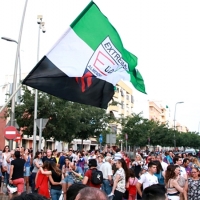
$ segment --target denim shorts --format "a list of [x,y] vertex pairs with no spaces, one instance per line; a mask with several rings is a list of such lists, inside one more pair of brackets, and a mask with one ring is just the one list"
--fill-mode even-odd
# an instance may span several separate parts
[[62,181],[62,183],[68,183],[73,184],[74,182],[74,181],[71,175],[67,175]]
[[26,177],[30,176],[30,167],[25,167],[24,176]]

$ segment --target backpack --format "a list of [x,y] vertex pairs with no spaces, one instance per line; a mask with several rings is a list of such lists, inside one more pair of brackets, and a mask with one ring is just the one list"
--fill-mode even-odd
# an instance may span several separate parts
[[92,171],[91,176],[91,180],[92,184],[97,185],[99,185],[103,183],[103,175],[102,171],[96,170],[98,169],[91,169]]

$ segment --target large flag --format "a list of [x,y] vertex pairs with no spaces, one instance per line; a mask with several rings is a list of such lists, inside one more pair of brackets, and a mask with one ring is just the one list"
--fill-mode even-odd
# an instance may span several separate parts
[[91,1],[88,5],[73,22],[68,29],[57,42],[55,46],[43,57],[24,80],[23,84],[27,85],[53,95],[64,99],[107,109],[108,103],[112,98],[114,93],[114,86],[121,80],[127,80],[131,82],[137,90],[145,93],[145,88],[143,78],[137,69],[136,71],[137,60],[136,56],[126,50],[123,45],[119,35],[106,16],[104,16],[95,3]]

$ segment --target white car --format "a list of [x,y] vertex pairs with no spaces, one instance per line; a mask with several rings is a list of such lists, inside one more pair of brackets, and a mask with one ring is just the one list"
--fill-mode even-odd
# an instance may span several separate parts
[[185,153],[189,154],[190,153],[194,156],[196,156],[196,152],[195,149],[187,149],[186,148]]

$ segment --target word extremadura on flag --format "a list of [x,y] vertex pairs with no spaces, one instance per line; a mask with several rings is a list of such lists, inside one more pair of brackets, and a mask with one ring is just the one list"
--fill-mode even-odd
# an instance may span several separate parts
[[94,106],[106,109],[114,94],[114,86],[121,80],[130,81],[136,89],[146,94],[143,78],[136,68],[138,58],[124,48],[119,35],[116,30],[109,21],[106,16],[104,16],[95,3],[92,0],[88,5],[73,22],[68,29],[57,42],[55,46],[41,59],[24,80],[23,84],[53,95],[57,97],[71,101]]

